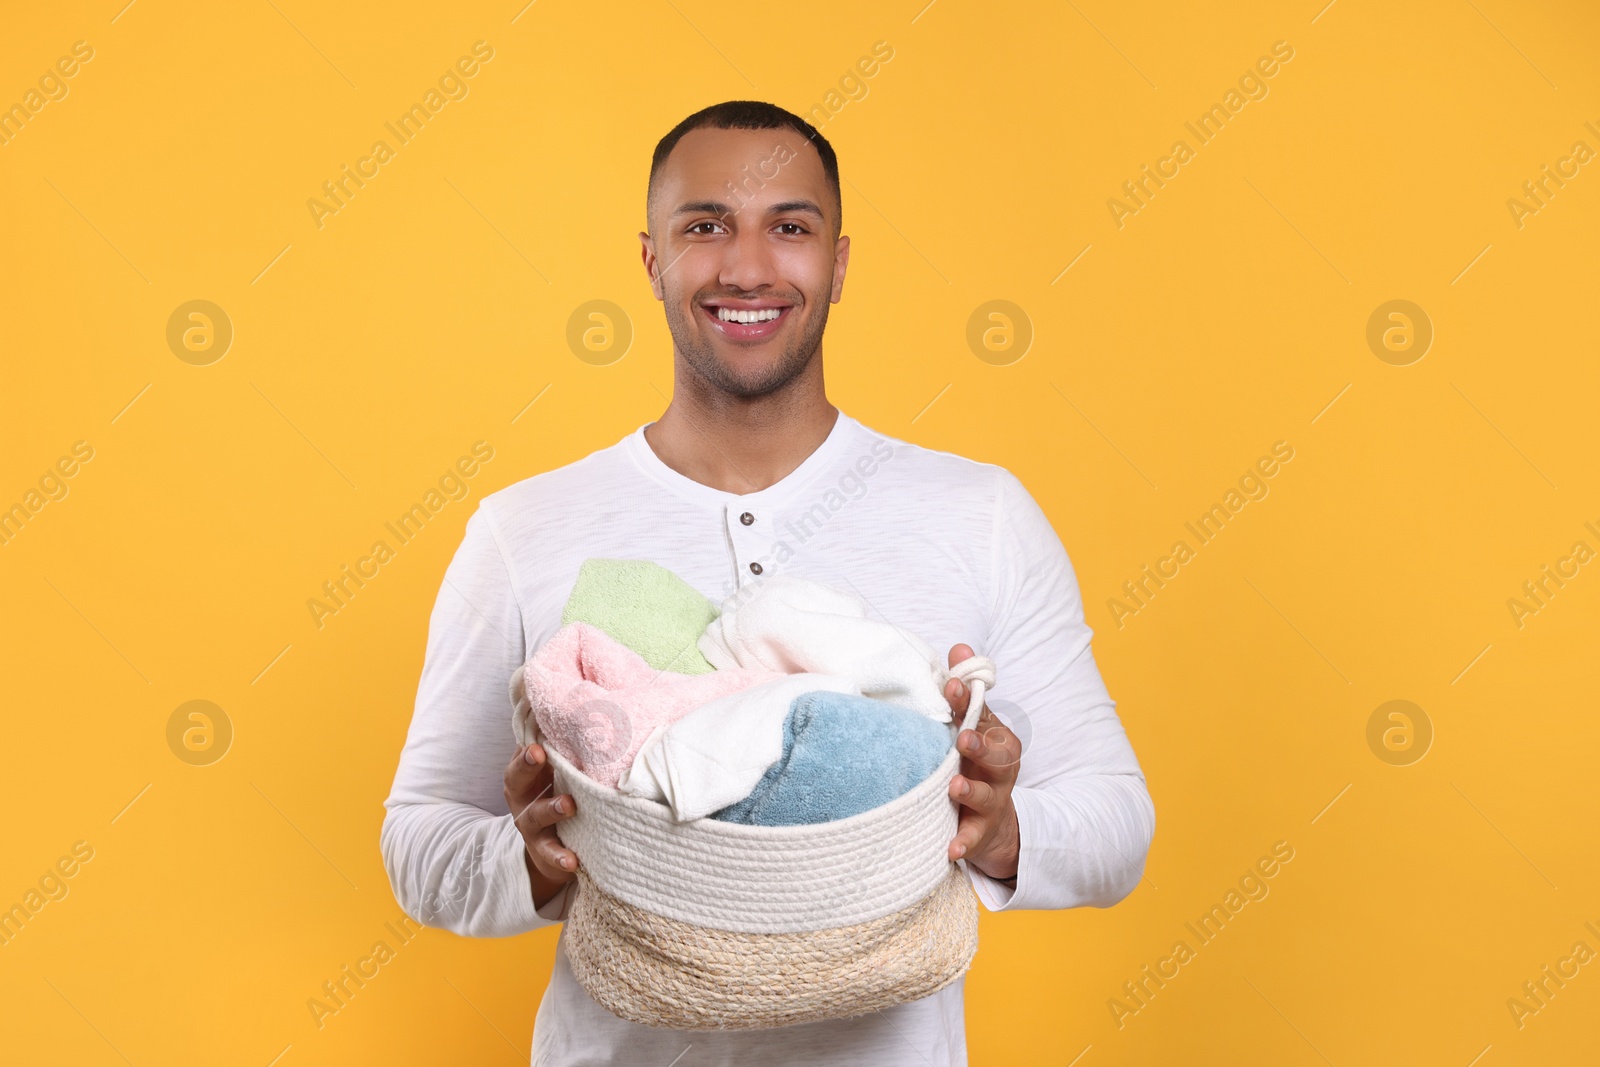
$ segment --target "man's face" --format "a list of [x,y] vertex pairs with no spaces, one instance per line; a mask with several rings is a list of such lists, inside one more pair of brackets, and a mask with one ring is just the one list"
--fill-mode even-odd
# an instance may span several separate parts
[[657,298],[662,300],[675,348],[708,384],[734,396],[751,397],[773,392],[797,376],[818,355],[830,303],[840,300],[848,254],[848,237],[835,238],[836,208],[817,150],[793,130],[729,130],[701,128],[684,135],[659,170],[649,220],[655,234],[640,233],[644,262]]

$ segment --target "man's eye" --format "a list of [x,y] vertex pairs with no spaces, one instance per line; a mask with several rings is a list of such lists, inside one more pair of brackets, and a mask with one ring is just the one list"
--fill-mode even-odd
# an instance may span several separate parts
[[712,220],[705,220],[694,224],[689,227],[687,232],[704,234],[711,231],[702,230],[701,227],[718,227],[720,224]]
[[790,222],[779,224],[779,229],[792,228],[792,231],[788,235],[798,235],[806,232],[805,227],[797,223]]

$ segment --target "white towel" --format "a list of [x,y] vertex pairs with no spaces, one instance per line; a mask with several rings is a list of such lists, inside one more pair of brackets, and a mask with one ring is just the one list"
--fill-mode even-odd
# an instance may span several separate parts
[[933,648],[918,635],[890,623],[868,618],[868,605],[859,597],[807,579],[779,574],[756,583],[727,598],[696,644],[704,656],[717,669],[741,668],[840,675],[855,682],[863,695],[912,709],[940,722],[951,722],[951,709],[941,689],[951,675]]
[[667,803],[678,821],[700,818],[749,796],[769,768],[783,757],[784,722],[794,699],[802,693],[821,690],[860,695],[860,688],[848,678],[816,673],[800,673],[724,695],[700,706],[674,722],[655,727],[616,786],[621,792]]

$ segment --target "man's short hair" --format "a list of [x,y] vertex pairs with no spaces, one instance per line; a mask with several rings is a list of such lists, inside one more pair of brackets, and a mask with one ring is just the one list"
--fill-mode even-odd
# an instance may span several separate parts
[[817,129],[800,116],[770,103],[746,100],[732,100],[709,106],[686,117],[659,141],[654,151],[647,187],[647,217],[654,196],[657,174],[680,139],[690,131],[701,128],[759,130],[788,128],[801,135],[813,145],[821,160],[827,182],[833,195],[836,221],[836,239],[842,227],[842,200],[837,156],[833,148]]

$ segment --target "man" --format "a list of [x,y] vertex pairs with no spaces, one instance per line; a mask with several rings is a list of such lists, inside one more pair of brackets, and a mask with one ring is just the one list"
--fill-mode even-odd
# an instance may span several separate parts
[[[551,637],[584,558],[649,558],[717,600],[780,572],[799,575],[857,593],[879,618],[908,627],[959,662],[978,650],[995,661],[999,698],[958,741],[964,758],[948,789],[960,812],[950,849],[989,911],[1113,905],[1140,879],[1155,820],[1143,776],[1097,669],[1073,569],[1049,522],[1021,482],[1003,468],[883,436],[831,405],[825,396],[821,342],[830,306],[841,299],[848,258],[835,153],[805,120],[769,104],[735,100],[692,114],[659,142],[652,162],[641,257],[674,339],[675,394],[660,418],[580,460],[487,495],[470,518],[432,613],[416,708],[381,831],[384,860],[400,905],[421,921],[469,936],[509,936],[558,922],[566,915],[578,860],[558,836],[575,800],[554,790],[542,747],[518,751],[510,733],[509,675]],[[861,1016],[764,1031],[683,1032],[637,1025],[607,1013],[576,984],[559,939],[553,974],[536,1016],[532,1063],[557,1067],[593,1064],[894,1065],[965,1064],[963,979],[921,1000]],[[951,679],[946,694],[958,719],[967,705],[963,683]]]

